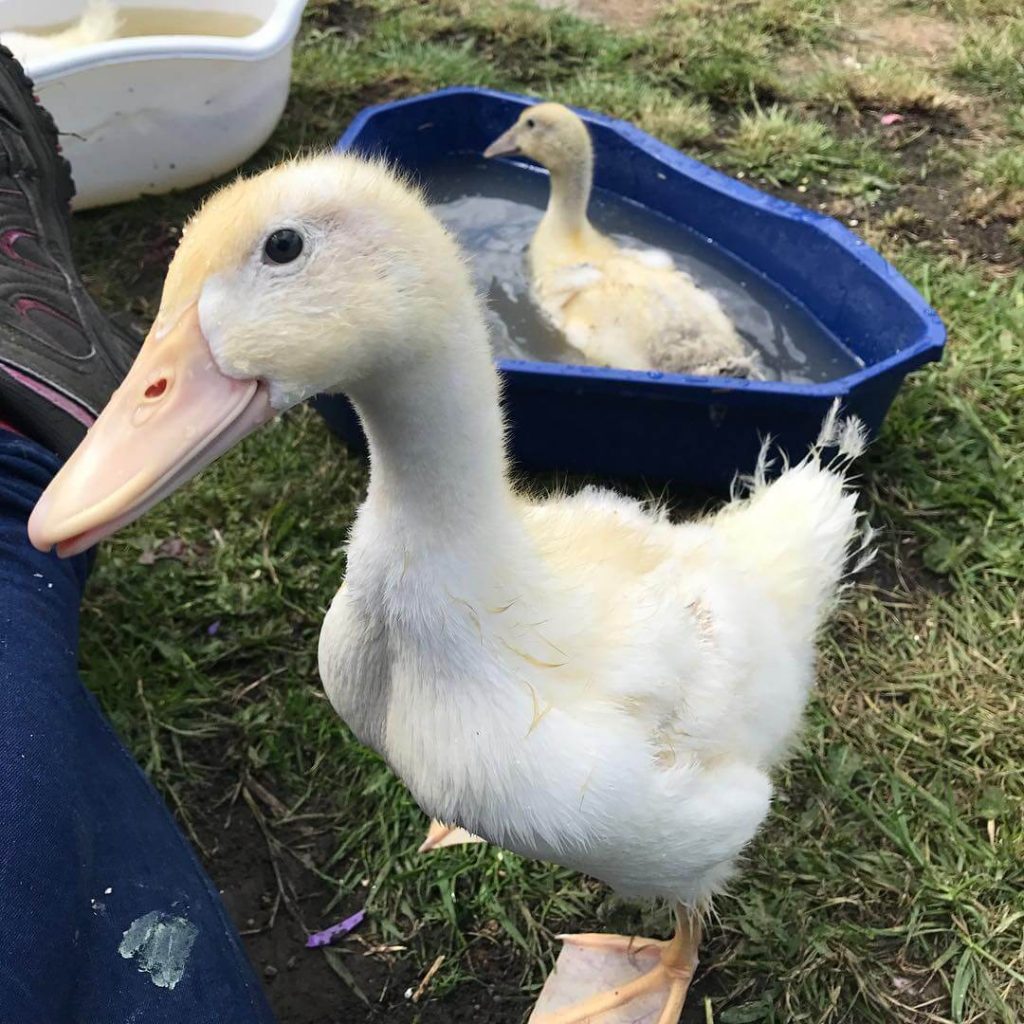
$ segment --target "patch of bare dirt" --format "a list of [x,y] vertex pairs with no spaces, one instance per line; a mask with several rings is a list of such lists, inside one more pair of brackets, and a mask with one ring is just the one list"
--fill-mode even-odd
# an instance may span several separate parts
[[672,7],[671,0],[537,0],[539,6],[546,9],[561,9],[578,16],[616,27],[638,28],[650,23],[662,12]]
[[268,839],[252,811],[239,801],[229,814],[213,812],[195,823],[203,845],[202,858],[245,942],[246,949],[280,1024],[353,1024],[360,1021],[393,1024],[468,1024],[486,1019],[490,1024],[521,1024],[530,1001],[510,980],[519,976],[507,946],[493,946],[493,954],[476,949],[470,963],[480,983],[463,985],[442,998],[435,997],[428,982],[415,1003],[410,996],[423,982],[422,972],[374,940],[372,921],[326,952],[305,947],[306,937],[312,929],[345,917],[360,907],[362,893],[336,907],[324,921],[322,912],[333,895],[331,888]]
[[896,124],[883,125],[880,109],[815,110],[815,116],[823,121],[841,138],[859,138],[868,133],[904,167],[903,182],[892,190],[868,190],[858,195],[837,195],[831,188],[813,179],[801,186],[775,186],[768,182],[758,182],[758,187],[800,205],[836,218],[885,255],[906,243],[920,245],[937,254],[966,255],[981,262],[987,272],[998,278],[1019,269],[1024,252],[1007,237],[1017,208],[986,201],[986,195],[965,181],[961,168],[949,159],[950,152],[978,138],[958,112],[922,109],[907,111]]
[[905,11],[894,13],[891,8],[874,3],[853,6],[843,13],[842,22],[849,30],[853,41],[866,47],[873,56],[896,56],[933,65],[953,52],[960,39],[961,29],[954,23],[931,14]]
[[[885,195],[874,210],[864,233],[869,243],[884,248],[887,242],[907,241],[927,244],[936,251],[957,255],[966,254],[985,263],[992,274],[999,275],[1020,266],[1021,252],[1008,240],[1007,229],[1013,221],[1004,210],[994,209],[988,217],[977,215],[979,197],[958,168],[944,165],[938,155],[943,144],[964,142],[975,137],[957,116],[939,111],[910,114],[897,126],[885,129],[889,145],[906,169],[928,169],[925,175],[906,174],[906,182],[898,191]],[[884,237],[873,237],[872,231],[880,231]]]
[[[835,35],[830,48],[798,49],[782,59],[781,66],[784,76],[797,80],[816,74],[823,74],[845,82],[851,100],[859,104],[882,106],[890,110],[933,109],[964,111],[969,105],[965,98],[948,87],[939,72],[948,62],[960,40],[962,29],[955,23],[934,15],[916,11],[893,11],[889,5],[876,0],[855,0],[837,10]],[[969,120],[985,121],[983,105],[975,104]]]
[[[425,971],[377,939],[372,915],[362,926],[327,951],[305,947],[309,932],[350,915],[362,905],[365,893],[354,893],[324,915],[335,891],[301,861],[324,863],[330,846],[321,847],[309,829],[296,824],[269,827],[259,804],[277,805],[275,796],[249,780],[259,797],[251,807],[240,798],[229,811],[224,804],[192,819],[201,857],[245,943],[246,950],[280,1024],[523,1024],[533,999],[516,983],[523,973],[515,951],[493,922],[493,942],[476,942],[463,961],[474,979],[441,996],[433,992]],[[704,1024],[706,995],[726,1003],[713,964],[723,951],[720,937],[712,936],[705,948],[706,959],[689,995],[679,1024]],[[188,802],[192,809],[209,805],[209,794],[205,787],[202,795]],[[594,922],[581,919],[572,930],[586,931]],[[423,987],[416,1002],[410,997]]]

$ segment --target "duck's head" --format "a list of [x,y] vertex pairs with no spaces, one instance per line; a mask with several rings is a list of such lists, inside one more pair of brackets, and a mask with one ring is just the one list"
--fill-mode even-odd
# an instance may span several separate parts
[[556,103],[543,103],[525,109],[514,125],[488,146],[483,155],[488,158],[510,155],[524,155],[545,167],[554,174],[575,168],[582,163],[590,163],[591,143],[587,129],[582,120],[566,106]]
[[454,304],[473,294],[456,246],[427,210],[419,196],[379,164],[335,154],[289,163],[229,186],[211,198],[188,225],[166,277],[159,312],[131,370],[85,438],[42,496],[29,519],[29,535],[34,546],[66,556],[80,552],[134,519],[184,483],[234,444],[282,411],[318,392],[353,389],[422,356],[432,337],[430,323],[444,324]]

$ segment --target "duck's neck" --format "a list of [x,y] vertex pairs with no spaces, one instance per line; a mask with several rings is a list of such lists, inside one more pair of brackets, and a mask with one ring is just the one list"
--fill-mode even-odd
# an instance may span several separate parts
[[550,169],[551,192],[545,218],[553,232],[566,237],[578,236],[590,227],[586,214],[592,186],[593,158],[589,146],[582,146],[568,155],[564,162]]
[[369,381],[349,393],[361,419],[369,443],[371,470],[366,509],[404,550],[433,552],[480,548],[505,532],[513,519],[511,491],[507,479],[497,377],[480,314],[474,304],[447,328],[444,338],[423,338],[415,364],[391,372],[385,380]]

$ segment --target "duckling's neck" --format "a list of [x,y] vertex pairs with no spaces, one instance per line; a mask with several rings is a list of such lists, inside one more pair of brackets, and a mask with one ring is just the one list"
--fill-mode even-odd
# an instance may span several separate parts
[[421,353],[408,365],[392,371],[385,380],[372,380],[352,389],[350,395],[362,421],[369,443],[371,471],[366,510],[399,544],[409,550],[478,547],[509,529],[514,518],[511,490],[507,480],[498,381],[481,315],[474,302],[439,338],[409,339]]
[[586,214],[592,186],[593,158],[589,145],[583,145],[568,152],[564,160],[550,169],[551,188],[549,201],[544,220],[552,232],[565,237],[577,236],[590,228]]

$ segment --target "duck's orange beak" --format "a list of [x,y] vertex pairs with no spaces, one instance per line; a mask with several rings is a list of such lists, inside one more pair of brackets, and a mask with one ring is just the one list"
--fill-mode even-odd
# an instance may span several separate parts
[[78,448],[49,485],[34,509],[27,525],[32,545],[45,552],[55,545],[63,558],[79,553],[135,519],[186,482],[233,445],[273,417],[265,385],[255,379],[237,380],[221,372],[201,331],[197,307],[193,303],[165,334],[152,329],[128,374]]
[[520,153],[520,145],[518,141],[518,123],[510,128],[491,143],[482,153],[485,158],[514,155]]

